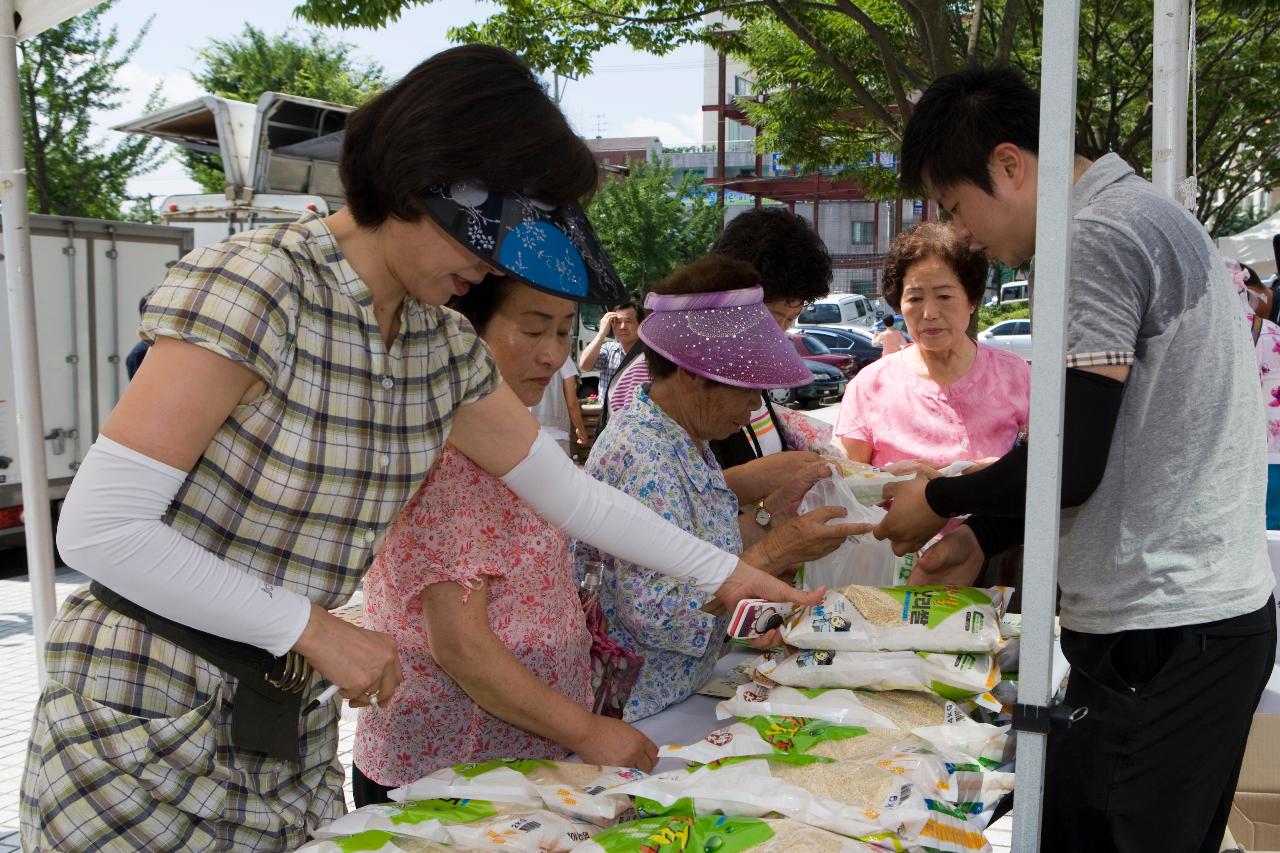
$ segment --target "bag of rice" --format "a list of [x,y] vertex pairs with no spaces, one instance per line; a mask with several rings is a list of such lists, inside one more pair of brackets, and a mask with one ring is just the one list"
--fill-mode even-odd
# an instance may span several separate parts
[[999,710],[1001,704],[989,694],[1001,678],[994,656],[969,653],[898,652],[853,652],[804,649],[785,657],[758,661],[753,671],[753,679],[762,684],[780,684],[805,688],[834,687],[873,690],[929,690],[945,698],[957,701],[972,700],[991,710]]
[[377,830],[370,830],[361,833],[313,841],[298,848],[297,853],[456,853],[456,848],[434,841]]
[[824,742],[857,738],[868,734],[868,728],[840,725],[821,720],[784,716],[754,716],[712,732],[703,739],[690,745],[667,745],[659,748],[659,757],[670,757],[690,762],[707,763],[735,756],[805,753]]
[[636,798],[636,809],[642,813],[661,813],[683,800],[700,815],[721,813],[747,817],[786,816],[851,838],[886,831],[906,840],[916,836],[930,817],[926,802],[913,784],[892,771],[852,762],[838,762],[812,755],[784,755],[730,758],[686,770],[653,775],[621,787]]
[[599,831],[599,827],[583,821],[573,820],[543,809],[520,814],[503,815],[467,824],[457,824],[449,827],[450,842],[457,850],[491,851],[515,851],[519,853],[568,853]]
[[750,683],[739,687],[734,697],[717,704],[717,717],[722,720],[730,717],[747,718],[757,716],[802,717],[850,726],[908,732],[919,726],[945,725],[970,718],[957,703],[930,693],[915,691],[896,691],[876,692],[829,688],[802,689],[783,686],[771,687]]
[[798,648],[837,651],[906,651],[995,653],[1002,644],[999,620],[1006,602],[1006,588],[981,589],[949,586],[872,587],[852,585],[828,592],[822,604],[797,609],[788,619],[782,630],[784,641]]
[[631,806],[628,798],[609,790],[620,784],[644,776],[639,770],[536,759],[504,759],[462,764],[442,769],[390,792],[391,799],[400,802],[416,799],[447,798],[478,799],[533,808],[546,808],[559,814],[605,826],[610,825]]
[[372,830],[377,830],[439,842],[448,842],[449,834],[445,824],[467,823],[498,815],[498,809],[491,802],[480,800],[432,799],[370,805],[355,810],[315,830],[315,838],[329,838],[352,835]]
[[579,846],[572,853],[717,853],[859,853],[874,853],[876,848],[790,819],[760,819],[714,815],[699,817],[681,814],[672,814],[624,823],[603,831],[590,841]]

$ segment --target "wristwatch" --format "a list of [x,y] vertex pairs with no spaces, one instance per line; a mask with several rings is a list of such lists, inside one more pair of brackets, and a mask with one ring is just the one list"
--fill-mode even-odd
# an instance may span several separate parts
[[772,516],[765,506],[763,499],[757,503],[756,511],[754,517],[755,522],[761,527],[767,530],[771,524]]

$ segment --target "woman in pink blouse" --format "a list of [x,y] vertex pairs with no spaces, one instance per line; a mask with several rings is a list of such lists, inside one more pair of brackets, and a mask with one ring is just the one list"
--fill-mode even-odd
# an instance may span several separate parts
[[[651,769],[656,760],[656,745],[627,723],[591,714],[590,639],[573,579],[567,538],[494,477],[447,444],[425,482],[396,520],[365,579],[365,627],[393,635],[399,650],[403,679],[393,701],[361,709],[354,751],[353,786],[357,805],[387,801],[387,791],[451,764],[507,757],[560,759],[574,751],[587,762]],[[527,406],[537,404],[568,355],[575,304],[506,278],[454,301],[488,344],[503,378]]]
[[1029,419],[1029,366],[1018,356],[977,343],[966,333],[983,292],[988,267],[985,257],[971,251],[948,224],[932,222],[915,225],[895,239],[885,260],[884,299],[902,316],[914,344],[882,358],[860,371],[848,388],[842,402],[835,431],[850,459],[896,470],[919,468],[927,473],[959,460],[979,461],[1001,456],[1011,449]]

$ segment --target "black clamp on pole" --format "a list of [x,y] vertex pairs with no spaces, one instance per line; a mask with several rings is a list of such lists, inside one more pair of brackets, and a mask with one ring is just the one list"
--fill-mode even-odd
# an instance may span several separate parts
[[1048,734],[1053,730],[1065,730],[1086,717],[1089,711],[1088,707],[1074,708],[1061,704],[1045,706],[1018,703],[1013,706],[1012,726],[1015,730],[1043,734]]

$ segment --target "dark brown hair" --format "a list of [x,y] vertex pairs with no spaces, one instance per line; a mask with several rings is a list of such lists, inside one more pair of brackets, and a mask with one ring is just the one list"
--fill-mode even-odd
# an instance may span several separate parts
[[[667,295],[679,295],[744,289],[753,287],[759,283],[760,275],[750,264],[719,254],[710,254],[676,271],[653,287],[652,292]],[[676,374],[677,365],[651,349],[647,349],[645,353],[651,375],[654,379],[665,378]]]
[[465,179],[478,180],[492,191],[521,191],[554,205],[588,200],[598,184],[597,162],[526,64],[506,49],[484,45],[466,45],[440,52],[418,65],[394,85],[352,113],[347,119],[339,168],[348,207],[359,225],[374,228],[391,217],[414,222],[424,215],[416,195],[429,185]]
[[905,275],[913,265],[928,258],[936,258],[946,263],[956,274],[971,306],[978,307],[984,292],[988,270],[988,262],[982,254],[972,251],[949,224],[937,222],[923,222],[915,225],[900,234],[891,245],[884,262],[883,297],[895,311],[900,311]]
[[765,301],[810,302],[828,295],[832,279],[832,261],[825,244],[807,220],[781,207],[764,207],[744,212],[730,220],[710,251],[750,263],[759,273]]

